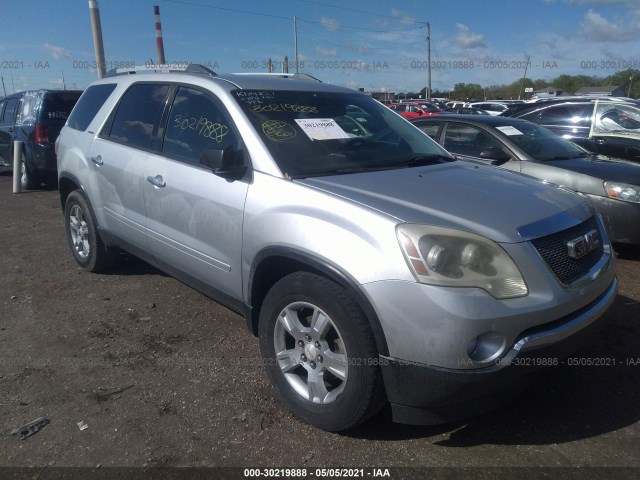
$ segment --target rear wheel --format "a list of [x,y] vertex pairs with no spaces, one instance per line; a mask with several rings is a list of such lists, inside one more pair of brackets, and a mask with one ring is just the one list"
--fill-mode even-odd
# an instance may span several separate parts
[[97,224],[87,201],[81,191],[77,190],[69,194],[65,206],[65,225],[69,244],[74,258],[81,267],[92,272],[97,272],[111,267],[117,260],[117,251],[105,246],[97,231]]
[[21,189],[28,190],[35,189],[39,187],[41,182],[38,176],[32,172],[30,168],[27,163],[24,153],[22,153],[20,161],[20,179]]
[[370,326],[363,312],[346,290],[325,278],[306,272],[297,272],[278,281],[268,293],[261,310],[259,331],[261,351],[267,372],[280,398],[302,420],[325,430],[338,431],[353,427],[377,412],[385,402],[378,356]]

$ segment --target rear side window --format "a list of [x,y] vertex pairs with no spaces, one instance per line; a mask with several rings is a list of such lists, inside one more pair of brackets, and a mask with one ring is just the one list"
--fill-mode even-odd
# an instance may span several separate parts
[[16,98],[7,99],[5,108],[4,113],[0,122],[5,125],[10,125],[14,124],[19,103],[20,99]]
[[86,130],[98,111],[115,88],[117,84],[101,84],[89,87],[82,96],[76,105],[68,119],[67,125],[74,129],[82,131]]
[[593,104],[583,104],[581,105],[563,105],[550,107],[542,111],[539,122],[546,125],[575,125],[590,126],[593,109]]
[[149,148],[155,125],[163,109],[169,86],[156,84],[138,84],[132,86],[124,95],[119,105],[112,124],[111,129],[107,137],[111,140],[133,147],[145,149]]

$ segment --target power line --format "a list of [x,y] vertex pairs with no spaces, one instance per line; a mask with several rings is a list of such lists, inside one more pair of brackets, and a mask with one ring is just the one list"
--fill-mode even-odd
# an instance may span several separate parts
[[[306,3],[338,9],[358,13],[360,13],[383,18],[387,18],[395,20],[400,20],[399,16],[388,15],[377,13],[346,7],[336,5],[312,0],[298,0]],[[411,19],[410,22],[413,23],[424,23]],[[405,20],[408,22],[410,20]]]
[[269,14],[244,10],[234,9],[226,7],[221,7],[205,4],[199,3],[180,0],[163,0],[166,2],[181,4],[185,5],[202,7],[207,8],[232,12],[236,13],[240,13],[260,16],[278,19],[285,20],[289,22],[291,21],[291,17],[287,17]]
[[[235,9],[226,7],[222,7],[183,0],[163,0],[166,2],[179,4],[213,9],[231,12],[265,17],[288,21],[291,22],[292,17],[288,17],[246,10]],[[340,24],[336,24],[336,30],[355,31],[366,31],[378,33],[400,33],[408,31],[406,30],[384,30],[362,27],[349,26]],[[320,21],[307,20],[300,17],[297,17],[299,21],[325,26],[327,25]],[[413,36],[409,34],[408,36]]]

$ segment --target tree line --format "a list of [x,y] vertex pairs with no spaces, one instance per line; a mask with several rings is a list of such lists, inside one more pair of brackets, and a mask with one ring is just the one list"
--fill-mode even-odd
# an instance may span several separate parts
[[[469,99],[525,99],[530,97],[532,93],[525,93],[525,88],[531,88],[535,91],[544,89],[548,87],[553,87],[571,95],[581,88],[585,87],[608,86],[617,86],[622,88],[627,96],[634,98],[640,98],[640,70],[627,69],[605,77],[582,75],[569,75],[563,74],[549,81],[541,79],[534,80],[529,78],[515,80],[510,84],[484,86],[473,83],[459,83],[455,84],[453,91],[433,91],[431,97],[436,98]],[[419,93],[407,93],[407,98],[417,98],[419,94],[423,99],[427,88],[423,88]]]

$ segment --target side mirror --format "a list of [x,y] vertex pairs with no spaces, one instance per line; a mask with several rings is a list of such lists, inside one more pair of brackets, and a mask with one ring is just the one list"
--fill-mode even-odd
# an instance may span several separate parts
[[242,153],[235,151],[231,146],[223,149],[218,149],[208,148],[202,151],[200,159],[200,164],[210,169],[216,175],[229,180],[233,180],[241,178],[247,172],[247,166],[242,160]]
[[485,150],[480,153],[480,158],[491,160],[491,165],[501,165],[505,163],[512,158],[499,147],[492,147]]

